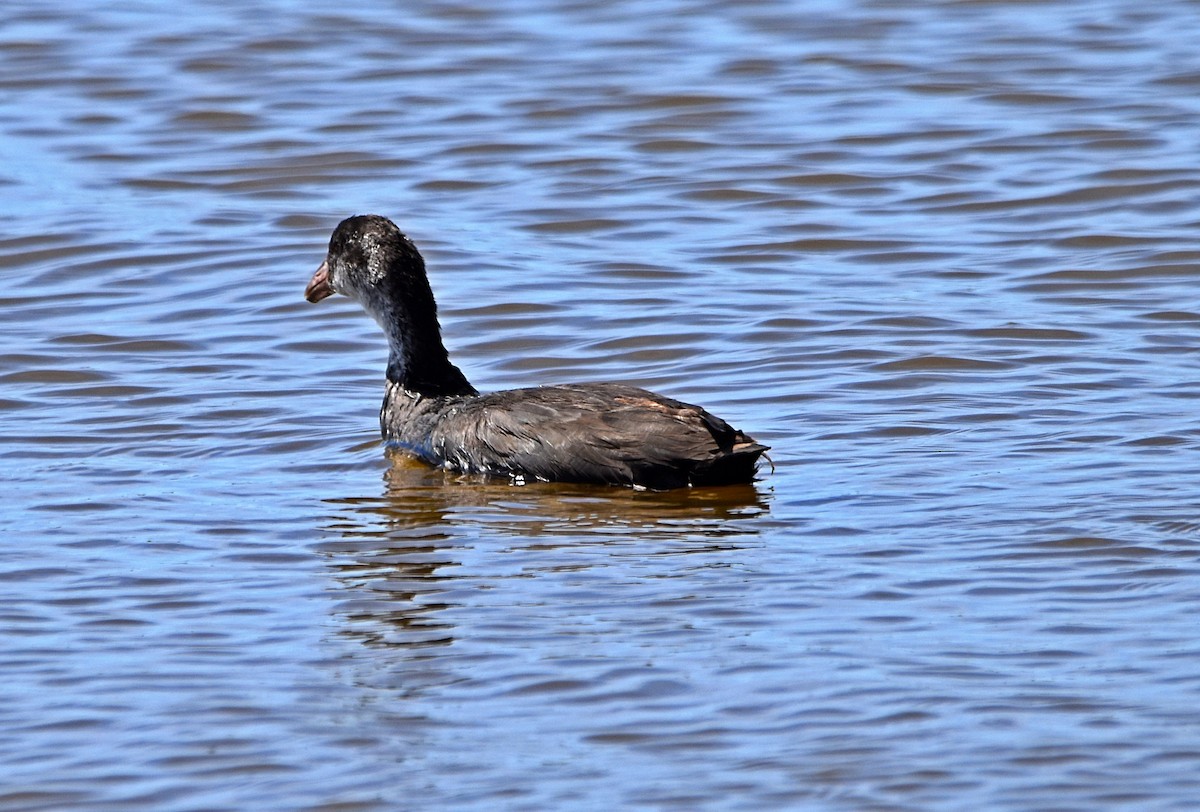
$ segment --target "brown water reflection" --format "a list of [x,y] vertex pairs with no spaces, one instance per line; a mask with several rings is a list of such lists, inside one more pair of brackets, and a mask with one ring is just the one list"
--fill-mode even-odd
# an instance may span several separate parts
[[[519,537],[586,534],[595,530],[639,529],[651,533],[650,539],[691,534],[721,536],[755,531],[751,528],[740,529],[732,522],[760,516],[768,510],[768,494],[759,483],[709,488],[683,488],[665,492],[641,491],[625,488],[537,482],[515,487],[506,481],[459,476],[418,463],[399,453],[387,452],[392,463],[386,474],[387,517],[389,527],[420,526],[448,520],[475,519],[473,508],[492,508],[492,513],[513,520],[511,528]],[[490,524],[490,528],[505,532],[505,524]]]
[[768,512],[770,495],[751,485],[652,492],[558,483],[533,483],[518,487],[492,479],[459,476],[418,463],[401,454],[391,453],[384,497],[328,500],[332,513],[324,531],[331,537],[320,545],[346,590],[354,594],[339,604],[337,612],[356,624],[345,631],[367,643],[406,646],[448,645],[454,641],[453,625],[439,618],[439,611],[448,608],[447,593],[466,594],[455,581],[480,581],[478,576],[462,571],[464,554],[486,544],[489,554],[522,557],[526,576],[544,572],[577,571],[595,565],[596,556],[711,555],[761,543],[759,519]]

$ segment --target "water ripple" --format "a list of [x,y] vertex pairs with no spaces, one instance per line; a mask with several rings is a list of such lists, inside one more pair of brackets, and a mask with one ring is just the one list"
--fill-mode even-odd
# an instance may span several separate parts
[[[11,2],[0,15],[0,141],[5,153],[0,433],[7,506],[0,514],[3,807],[31,809],[394,808],[394,798],[431,808],[1111,808],[1189,809],[1197,793],[1194,601],[1200,572],[1195,497],[1197,323],[1196,16],[1186,2],[1047,4],[961,0],[930,4],[610,3],[412,4],[400,15],[271,0],[175,9]],[[666,494],[470,481],[384,454],[375,433],[385,347],[376,327],[342,299],[309,306],[301,293],[340,217],[372,210],[393,216],[424,251],[454,360],[483,388],[617,378],[710,406],[773,447],[770,476],[752,487]]]

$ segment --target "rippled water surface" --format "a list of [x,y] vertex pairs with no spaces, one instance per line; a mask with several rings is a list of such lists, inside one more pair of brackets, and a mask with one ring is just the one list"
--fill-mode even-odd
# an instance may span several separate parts
[[[0,273],[3,279],[0,357],[0,807],[5,810],[490,809],[1193,809],[1200,794],[1200,363],[1200,170],[1200,19],[1192,2],[566,2],[347,4],[304,2],[50,4],[9,0],[0,11]],[[376,438],[385,346],[374,324],[342,297],[312,307],[301,294],[340,218],[369,210],[392,216],[426,252],[452,356],[481,389],[577,380],[624,380],[705,405],[773,447],[774,468],[752,487],[655,494],[614,489],[460,481],[384,453]]]

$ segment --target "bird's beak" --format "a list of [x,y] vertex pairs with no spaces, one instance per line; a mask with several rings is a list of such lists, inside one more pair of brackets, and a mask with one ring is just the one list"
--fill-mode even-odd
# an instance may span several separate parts
[[305,297],[310,303],[315,303],[335,293],[330,283],[328,262],[324,260],[319,267],[305,289]]

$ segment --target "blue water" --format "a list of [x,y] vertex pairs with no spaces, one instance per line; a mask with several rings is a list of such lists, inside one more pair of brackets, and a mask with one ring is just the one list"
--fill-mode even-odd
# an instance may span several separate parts
[[[947,2],[921,4],[789,2],[650,2],[336,7],[312,3],[55,5],[11,1],[0,12],[0,279],[0,482],[0,809],[229,810],[256,809],[1191,809],[1200,792],[1197,465],[1197,132],[1200,24],[1190,4]],[[339,219],[369,210],[393,217],[424,251],[452,358],[482,390],[578,380],[622,380],[704,405],[774,448],[754,487],[669,493],[460,480],[382,450],[376,431],[386,347],[374,324],[344,298],[308,305],[301,295]]]

